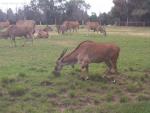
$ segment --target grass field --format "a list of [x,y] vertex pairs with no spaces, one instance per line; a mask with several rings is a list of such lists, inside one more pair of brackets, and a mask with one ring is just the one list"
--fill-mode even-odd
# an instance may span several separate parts
[[[82,29],[76,33],[68,33],[62,36],[53,31],[48,39],[35,39],[33,48],[29,42],[25,47],[20,46],[23,44],[23,39],[17,39],[17,48],[9,48],[10,42],[11,41],[2,39],[0,41],[0,113],[69,113],[150,113],[150,44],[150,28],[122,27],[107,27],[107,32],[108,36],[105,37],[96,33],[92,33],[87,34],[86,30]],[[108,42],[115,43],[120,46],[121,50],[118,62],[118,68],[119,74],[115,75],[107,75],[104,79],[104,72],[106,68],[105,64],[91,64],[89,71],[89,80],[85,81],[80,80],[79,74],[80,74],[78,64],[73,70],[70,66],[63,68],[61,77],[55,77],[52,73],[57,58],[60,54],[64,48],[68,48],[71,52],[80,42],[86,40],[92,40],[98,42]],[[115,78],[116,83],[111,82]]]

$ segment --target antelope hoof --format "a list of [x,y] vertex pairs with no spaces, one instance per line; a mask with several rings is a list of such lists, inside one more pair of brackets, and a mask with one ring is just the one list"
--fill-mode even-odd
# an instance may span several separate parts
[[89,80],[89,77],[86,77],[85,80]]
[[81,80],[86,81],[84,80],[89,80],[89,77],[81,77]]

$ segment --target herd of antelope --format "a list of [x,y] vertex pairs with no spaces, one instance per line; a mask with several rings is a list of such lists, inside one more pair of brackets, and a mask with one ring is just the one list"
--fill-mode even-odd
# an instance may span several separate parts
[[[38,26],[36,26],[36,22],[33,20],[18,20],[15,25],[11,25],[9,21],[4,22],[0,22],[0,29],[6,29],[6,30],[2,32],[1,30],[0,34],[0,38],[9,38],[11,39],[11,43],[15,46],[16,46],[16,42],[15,40],[17,36],[20,37],[25,37],[25,39],[29,39],[32,40],[32,45],[33,43],[33,38],[48,38],[49,36],[49,32],[54,30],[49,26],[48,25],[44,28],[38,28]],[[64,21],[62,25],[56,25],[56,27],[58,34],[60,33],[64,34],[64,33],[69,31],[72,32],[72,31],[74,32],[79,30],[79,25],[80,25],[78,21]],[[86,27],[89,33],[90,29],[91,30],[98,32],[103,33],[104,36],[106,36],[106,31],[104,27],[97,22],[87,22]],[[26,40],[23,45],[24,47],[24,45],[27,40]]]
[[[71,65],[73,68],[75,64],[79,64],[81,68],[81,78],[88,79],[88,76],[82,76],[84,75],[88,75],[83,73],[88,73],[89,68],[89,64],[94,63],[99,63],[104,62],[107,66],[108,67],[107,72],[110,73],[117,73],[117,60],[119,55],[120,49],[117,45],[108,43],[99,43],[91,41],[85,41],[83,42],[82,42],[71,52],[67,54],[66,55],[67,50],[64,50],[59,57],[56,62],[56,65],[53,72],[55,76],[56,75],[60,75],[60,72],[64,66],[69,65]],[[10,38],[11,40],[12,46],[15,46],[16,48],[16,40],[15,42],[16,37],[25,37],[26,40],[25,41],[23,45],[24,46],[27,39],[30,39],[32,42],[32,46],[33,44],[33,39],[34,37],[43,38],[48,38],[49,36],[49,31],[53,31],[53,29],[49,26],[48,25],[44,28],[36,28],[36,24],[34,20],[18,20],[15,25],[10,25],[9,21],[4,22],[0,22],[0,29],[5,28],[6,30],[0,32],[0,38]],[[76,31],[76,33],[79,29],[79,22],[77,21],[66,21],[61,25],[56,25],[57,32],[60,33],[64,34],[66,32]],[[88,31],[92,30],[95,32],[99,32],[103,33],[104,36],[106,36],[106,29],[97,22],[87,22],[86,25],[86,27]]]

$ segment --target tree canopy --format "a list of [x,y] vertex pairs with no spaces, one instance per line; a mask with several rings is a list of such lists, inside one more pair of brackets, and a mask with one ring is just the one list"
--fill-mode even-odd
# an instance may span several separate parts
[[139,21],[143,22],[148,23],[150,24],[150,0],[113,0],[114,5],[109,13],[100,13],[98,16],[97,14],[93,12],[90,16],[86,12],[90,9],[90,5],[85,2],[85,0],[31,0],[30,5],[25,5],[23,8],[16,10],[15,14],[10,8],[9,8],[5,14],[1,9],[0,12],[0,21],[9,20],[12,22],[18,21],[16,20],[21,19],[31,19],[35,20],[38,24],[42,23],[43,24],[62,24],[63,21],[68,20],[77,20],[81,23],[85,23],[87,21],[98,21],[102,24],[113,24],[117,22],[135,21]]
[[126,21],[127,17],[130,21],[149,21],[150,17],[150,0],[113,0],[114,6],[111,11],[113,17],[118,18],[122,21]]

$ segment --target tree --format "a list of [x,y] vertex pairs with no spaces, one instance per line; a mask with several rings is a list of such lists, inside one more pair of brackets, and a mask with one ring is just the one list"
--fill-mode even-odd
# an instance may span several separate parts
[[113,0],[114,6],[111,11],[113,16],[116,17],[117,17],[122,21],[126,21],[127,20],[127,16],[131,14],[129,14],[129,9],[127,5],[128,4],[126,0]]
[[113,19],[111,15],[111,13],[103,13],[99,14],[99,17],[98,17],[102,25],[114,24],[113,23]]
[[90,21],[98,21],[98,18],[95,12],[92,12],[92,15],[88,18],[90,18]]
[[89,3],[88,5],[84,0],[71,0],[67,2],[66,2],[65,6],[66,10],[65,9],[66,14],[66,18],[69,20],[77,20],[81,22],[82,21],[86,18],[87,14],[87,11],[90,7]]
[[7,11],[7,18],[11,23],[15,23],[16,21],[16,16],[13,12],[11,8],[10,7]]
[[[89,3],[88,5],[84,0],[69,0],[71,1],[65,0],[31,0],[30,4],[28,5],[24,5],[24,7],[17,10],[16,9],[16,13],[12,13],[14,12],[10,9],[8,9],[6,18],[7,17],[10,21],[16,21],[19,19],[26,19],[31,20],[31,19],[35,20],[37,24],[41,23],[46,24],[61,24],[66,20],[77,20],[81,23],[83,23],[87,20],[89,16],[88,17],[87,11],[90,7]],[[1,10],[0,13],[0,20],[7,20],[4,18],[5,12],[4,14]]]
[[44,15],[46,19],[46,23],[49,24],[51,24],[55,22],[55,16],[54,15],[56,10],[55,9],[55,5],[54,7],[55,1],[53,0],[38,0],[38,5],[40,9]]
[[16,16],[17,20],[21,20],[25,19],[25,17],[24,10],[20,9],[18,9],[17,14],[17,18]]
[[3,21],[7,19],[7,15],[0,9],[0,21]]
[[111,11],[112,15],[113,18],[117,18],[121,21],[127,21],[129,19],[131,21],[149,21],[150,19],[150,0],[113,0],[114,6]]

